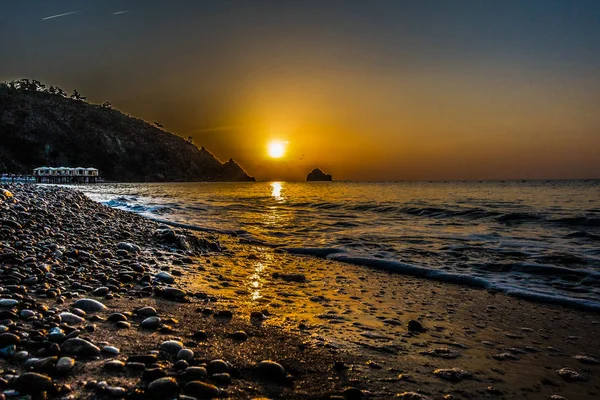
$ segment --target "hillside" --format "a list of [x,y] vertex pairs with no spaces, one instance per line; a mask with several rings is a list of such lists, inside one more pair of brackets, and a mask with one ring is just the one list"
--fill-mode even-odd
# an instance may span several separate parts
[[76,92],[69,97],[59,89],[51,87],[50,91],[36,81],[32,88],[18,83],[0,84],[0,173],[31,173],[34,168],[40,166],[78,166],[98,168],[106,180],[117,181],[250,181],[255,179],[248,176],[240,166],[232,160],[222,163],[206,149],[200,148],[178,136],[142,120],[128,116],[117,110],[111,108],[109,104],[97,105],[88,103]]

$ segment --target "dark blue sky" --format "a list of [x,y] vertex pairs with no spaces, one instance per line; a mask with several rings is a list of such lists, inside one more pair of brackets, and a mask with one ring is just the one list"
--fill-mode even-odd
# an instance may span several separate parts
[[[453,178],[471,177],[474,165],[481,171],[481,177],[567,177],[600,176],[600,165],[590,149],[600,152],[600,120],[595,111],[600,98],[600,1],[425,1],[281,1],[30,1],[0,2],[0,80],[28,77],[82,92],[92,102],[109,101],[124,112],[164,124],[167,129],[186,136],[190,134],[222,158],[235,157],[260,177],[295,177],[312,163],[326,166],[346,178]],[[290,155],[309,153],[303,162],[283,161],[276,167],[262,159],[263,142],[272,138],[290,140]],[[350,166],[341,164],[350,157],[366,158]],[[541,155],[528,159],[530,153],[542,145]],[[502,162],[508,157],[517,158],[513,164]],[[71,12],[76,13],[49,19],[44,18]]]

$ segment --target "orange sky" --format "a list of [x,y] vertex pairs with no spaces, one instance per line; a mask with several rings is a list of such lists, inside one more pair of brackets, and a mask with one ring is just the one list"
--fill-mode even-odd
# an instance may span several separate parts
[[[53,2],[12,2],[0,5],[0,80],[31,78],[79,92],[95,103],[109,102],[127,114],[163,124],[167,129],[206,147],[223,161],[232,157],[259,180],[303,180],[310,170],[318,166],[340,180],[383,180],[600,178],[600,23],[600,2],[592,0],[566,1],[394,0],[365,1],[345,0],[283,2],[278,0],[183,2],[127,0],[57,0]],[[265,155],[269,140],[289,141],[286,157],[274,160]],[[129,10],[115,16],[115,10]]]

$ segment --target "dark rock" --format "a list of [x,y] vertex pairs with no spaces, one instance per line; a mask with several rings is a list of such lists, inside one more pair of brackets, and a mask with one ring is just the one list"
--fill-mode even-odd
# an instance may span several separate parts
[[275,382],[281,382],[285,381],[287,374],[284,368],[280,364],[270,360],[266,360],[260,362],[257,367],[257,372],[261,378]]
[[332,181],[332,176],[333,175],[324,173],[323,171],[318,168],[314,168],[307,176],[307,181]]
[[91,343],[83,339],[79,338],[72,338],[65,341],[61,346],[63,351],[68,354],[72,354],[82,356],[98,356],[101,352],[99,348]]
[[185,394],[195,397],[199,399],[205,399],[218,398],[221,394],[221,390],[214,385],[210,384],[200,381],[192,381],[187,383],[184,390]]
[[169,399],[177,397],[180,392],[180,388],[176,380],[172,378],[168,377],[164,377],[155,380],[150,383],[145,393],[151,398],[156,399]]
[[51,390],[54,386],[52,380],[49,376],[37,373],[32,372],[28,372],[21,375],[17,378],[15,382],[15,386],[19,392],[26,394],[35,394]]
[[421,333],[426,331],[426,330],[422,325],[421,323],[415,320],[409,320],[407,325],[407,329],[411,332]]
[[104,311],[108,308],[106,306],[98,301],[93,299],[89,299],[85,298],[86,299],[81,299],[76,301],[73,305],[73,307],[79,309],[83,310],[87,312],[99,312]]

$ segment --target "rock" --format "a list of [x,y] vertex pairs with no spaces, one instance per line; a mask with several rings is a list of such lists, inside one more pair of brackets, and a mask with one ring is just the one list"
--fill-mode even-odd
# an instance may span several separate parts
[[30,318],[34,316],[35,316],[35,312],[31,310],[27,309],[22,309],[19,314],[21,318],[26,319]]
[[218,384],[222,385],[226,385],[230,383],[231,381],[231,377],[229,373],[219,373],[211,376],[210,379],[217,383]]
[[509,352],[503,352],[505,353],[501,353],[493,355],[492,357],[497,360],[502,361],[512,360],[514,361],[519,360],[519,358],[513,354]]
[[99,348],[91,343],[83,339],[79,338],[70,338],[63,343],[61,347],[64,352],[68,354],[72,354],[82,356],[98,356],[101,352]]
[[118,372],[119,372],[125,369],[125,363],[119,360],[111,360],[104,364],[104,369],[111,371]]
[[120,351],[119,349],[113,346],[104,346],[101,351],[106,354],[111,356],[115,356],[119,355]]
[[179,351],[183,349],[183,343],[179,341],[175,340],[170,340],[163,342],[159,347],[160,350],[169,353],[174,354],[178,354]]
[[460,381],[464,379],[472,379],[472,373],[468,371],[457,368],[450,368],[448,369],[436,369],[433,373],[440,378],[454,382]]
[[197,331],[192,334],[192,338],[196,340],[202,341],[207,340],[207,335],[205,331]]
[[71,370],[74,366],[75,364],[75,360],[69,357],[61,357],[56,364],[56,373],[60,374],[64,374]]
[[563,379],[567,381],[586,381],[588,377],[586,377],[575,370],[571,368],[562,368],[556,371],[559,376]]
[[188,349],[181,349],[177,354],[177,359],[180,360],[190,361],[194,359],[194,353],[192,350]]
[[422,325],[421,323],[415,320],[409,320],[407,325],[407,329],[411,332],[415,332],[419,333],[427,331],[426,330]]
[[110,314],[107,318],[107,321],[114,322],[127,321],[127,316],[121,313],[112,313],[114,314]]
[[170,284],[174,283],[175,280],[173,276],[167,272],[165,271],[160,271],[155,277],[157,280]]
[[9,191],[5,189],[0,189],[0,194],[7,198],[11,198],[14,197],[12,193]]
[[187,383],[184,390],[185,394],[195,397],[199,399],[207,399],[216,398],[220,397],[221,393],[220,389],[214,385],[210,384],[200,381],[192,381]]
[[145,307],[143,308],[139,309],[135,312],[140,316],[145,317],[150,317],[158,315],[157,314],[157,310],[152,307]]
[[99,287],[95,289],[92,293],[93,295],[103,297],[101,296],[105,296],[109,293],[110,289],[108,287],[104,286],[103,287]]
[[455,351],[448,348],[435,348],[435,349],[423,351],[419,352],[419,354],[424,355],[446,359],[454,359],[459,357],[460,355],[459,353]]
[[94,299],[84,298],[85,299],[80,299],[76,301],[73,305],[73,307],[83,310],[87,312],[99,312],[104,311],[108,308],[105,305]]
[[150,398],[157,399],[169,399],[176,398],[180,392],[180,388],[176,380],[172,378],[168,377],[164,377],[155,380],[150,383],[147,388],[146,393]]
[[16,345],[20,343],[20,337],[12,333],[4,333],[0,334],[0,348],[3,348],[12,345]]
[[18,302],[20,301],[13,299],[0,299],[0,307],[6,308],[10,308],[15,306],[20,303]]
[[141,252],[141,248],[138,246],[132,243],[125,242],[121,242],[117,244],[118,249],[120,249],[125,250],[130,253],[137,253]]
[[283,366],[276,362],[270,360],[266,360],[260,362],[257,367],[257,371],[261,378],[275,382],[281,382],[285,381],[287,374]]
[[307,176],[307,181],[332,181],[332,176],[333,175],[324,173],[323,171],[318,168],[314,168]]
[[235,332],[231,335],[233,339],[241,341],[244,341],[248,339],[248,335],[243,331],[238,331],[236,332]]
[[63,312],[59,314],[61,321],[62,321],[69,325],[77,325],[81,324],[85,322],[85,320],[81,317],[69,312]]
[[344,389],[342,393],[342,397],[346,400],[362,400],[363,398],[363,392],[359,388],[353,387],[349,387],[345,389]]
[[207,366],[208,373],[211,375],[213,374],[220,373],[229,372],[230,366],[227,362],[221,359],[216,359],[211,361],[210,361]]
[[152,364],[157,362],[157,356],[154,354],[146,354],[142,355],[133,355],[128,357],[127,362],[128,363],[135,363]]
[[153,317],[149,317],[145,319],[141,322],[140,326],[147,329],[157,329],[160,325],[162,320],[158,317],[154,316]]
[[186,297],[186,292],[180,289],[172,287],[164,287],[161,292],[163,297],[169,299],[180,300],[184,300]]
[[590,365],[596,365],[600,364],[600,362],[598,359],[585,355],[578,355],[573,357],[576,360],[582,363]]
[[120,329],[128,329],[132,326],[131,325],[129,322],[125,321],[119,321],[116,323],[116,327]]
[[43,374],[32,372],[28,372],[21,375],[17,378],[15,382],[15,386],[19,392],[26,394],[36,394],[48,391],[54,387],[52,380],[49,376]]
[[205,379],[208,375],[207,369],[203,367],[193,366],[185,369],[184,373],[182,374],[182,378],[187,381],[200,380],[201,380]]

